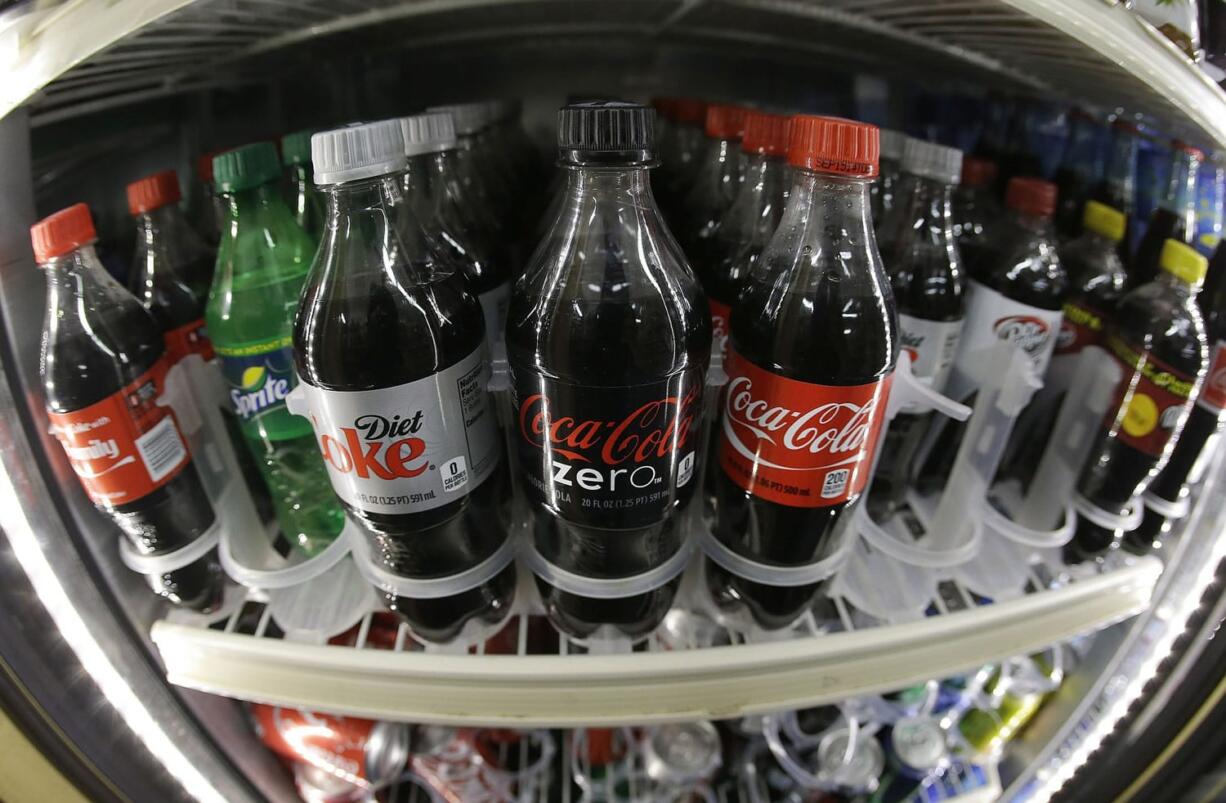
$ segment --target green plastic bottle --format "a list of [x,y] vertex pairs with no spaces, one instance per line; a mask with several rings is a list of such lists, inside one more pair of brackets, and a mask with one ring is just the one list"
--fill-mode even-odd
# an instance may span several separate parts
[[274,145],[265,142],[249,145],[218,155],[214,162],[215,182],[226,212],[214,278],[206,311],[206,324],[229,388],[229,394],[247,442],[268,484],[283,536],[307,554],[316,554],[334,540],[344,524],[344,514],[334,495],[309,421],[286,410],[285,398],[297,383],[291,346],[293,325],[299,295],[318,246],[295,221],[279,190],[281,171]]
[[295,220],[316,242],[321,238],[325,213],[325,204],[322,196],[314,184],[310,142],[313,131],[305,130],[286,135],[281,139],[281,152],[286,171],[286,198]]

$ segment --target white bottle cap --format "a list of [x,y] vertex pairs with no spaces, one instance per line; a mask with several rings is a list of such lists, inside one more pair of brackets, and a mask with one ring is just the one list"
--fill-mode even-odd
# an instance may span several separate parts
[[360,124],[314,134],[311,141],[315,184],[327,185],[363,179],[405,171],[407,163],[400,120],[385,120],[367,124]]
[[452,114],[448,112],[427,112],[399,119],[405,146],[405,152],[408,157],[454,149],[457,145],[456,130]]
[[905,143],[908,138],[904,133],[886,128],[880,128],[880,157],[897,161],[901,159],[903,152]]
[[479,102],[437,106],[428,108],[427,112],[447,112],[451,114],[453,119],[456,133],[461,136],[469,136],[477,133],[487,127],[491,123],[488,104]]
[[903,150],[901,169],[905,172],[949,184],[960,184],[963,153],[957,149],[908,137]]

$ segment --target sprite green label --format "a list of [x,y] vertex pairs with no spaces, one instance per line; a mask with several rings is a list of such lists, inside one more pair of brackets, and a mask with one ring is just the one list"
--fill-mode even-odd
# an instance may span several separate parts
[[228,393],[234,412],[246,430],[257,428],[263,436],[273,440],[286,440],[312,434],[310,423],[305,419],[290,413],[286,408],[285,399],[297,384],[290,337],[286,336],[266,341],[239,345],[215,345],[215,351],[220,355],[223,374],[229,387]]

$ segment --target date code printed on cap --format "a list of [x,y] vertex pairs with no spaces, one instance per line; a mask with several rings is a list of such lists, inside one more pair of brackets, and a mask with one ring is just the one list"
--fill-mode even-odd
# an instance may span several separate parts
[[452,492],[463,488],[467,483],[469,478],[465,458],[460,455],[440,465],[439,471],[443,482],[443,491]]
[[821,494],[822,498],[832,498],[837,497],[844,493],[850,478],[850,470],[845,468],[830,471],[826,474],[823,482]]

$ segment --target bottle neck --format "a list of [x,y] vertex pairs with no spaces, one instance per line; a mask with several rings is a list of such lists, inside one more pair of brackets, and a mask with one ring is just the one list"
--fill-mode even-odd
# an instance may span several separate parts
[[913,208],[918,216],[928,221],[939,221],[944,224],[939,228],[952,238],[952,201],[954,190],[954,185],[940,180],[914,174],[907,174],[907,178],[913,182],[912,189],[914,204]]
[[745,163],[744,177],[718,235],[722,239],[736,243],[736,250],[745,243],[764,245],[772,233],[781,213],[781,202],[784,196],[786,166],[782,158],[770,157],[760,153],[746,153],[741,155]]
[[867,179],[815,172],[799,168],[793,171],[794,176],[781,225],[798,225],[803,227],[802,244],[807,247],[811,242],[835,239],[845,244],[874,245],[871,250],[875,252],[875,237],[871,220],[869,192],[871,182]]
[[411,157],[408,161],[406,170],[402,177],[401,185],[405,202],[422,221],[433,217],[437,200],[432,192],[435,181],[435,173],[433,163],[433,154],[421,154]]
[[257,218],[278,207],[288,212],[281,194],[277,191],[276,183],[271,181],[257,186],[229,193],[223,193],[222,197],[230,226],[236,221],[245,218]]
[[48,327],[52,332],[67,321],[79,321],[81,325],[88,326],[85,313],[87,309],[94,308],[105,295],[118,293],[131,298],[105,270],[99,261],[93,244],[87,244],[65,255],[49,260],[42,265],[46,278],[48,290],[47,307],[58,312],[47,316]]
[[1170,178],[1166,199],[1166,205],[1169,210],[1178,214],[1184,214],[1190,210],[1194,212],[1196,195],[1195,191],[1197,172],[1199,160],[1185,151],[1177,149],[1172,160]]
[[1037,235],[1049,235],[1053,227],[1052,216],[1038,215],[1011,208],[1008,211],[1009,218],[1016,226]]
[[1163,288],[1164,292],[1174,295],[1184,302],[1191,302],[1200,286],[1199,281],[1195,286],[1176,276],[1172,273],[1164,269],[1160,269],[1155,279]]
[[336,263],[344,270],[377,268],[381,272],[395,263],[403,264],[411,276],[413,264],[428,261],[429,252],[415,212],[405,201],[400,174],[395,174],[336,184],[327,188],[328,220],[321,250],[330,266]]
[[305,163],[294,163],[289,166],[289,175],[296,191],[302,193],[310,190],[313,182],[313,172],[310,165]]
[[1089,229],[1085,229],[1083,235],[1086,242],[1094,251],[1102,253],[1110,253],[1114,252],[1118,249],[1119,245],[1118,241],[1099,233]]
[[640,197],[647,203],[654,207],[654,200],[651,196],[649,176],[647,167],[602,167],[568,166],[568,196],[573,201],[585,198],[594,198],[598,200],[605,197],[615,198]]

